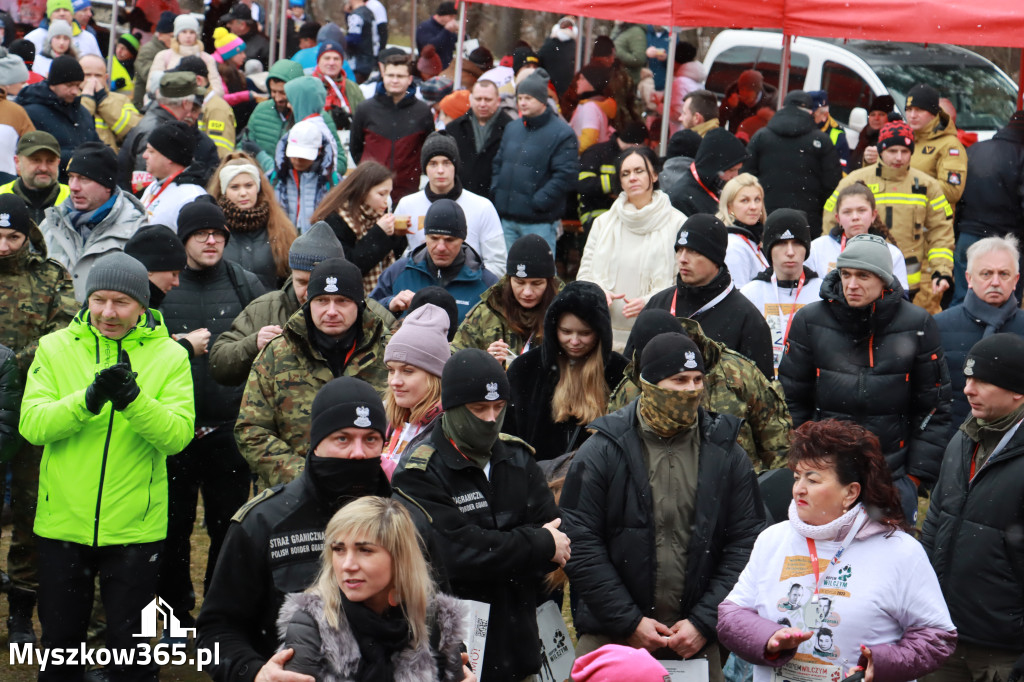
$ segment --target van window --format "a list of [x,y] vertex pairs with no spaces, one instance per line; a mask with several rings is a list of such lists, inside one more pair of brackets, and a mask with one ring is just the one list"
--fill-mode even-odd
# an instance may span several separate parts
[[[781,48],[761,48],[749,46],[735,46],[724,51],[716,57],[706,80],[705,87],[720,96],[725,93],[729,85],[735,82],[743,71],[750,69],[756,69],[762,73],[766,82],[778,88],[781,57]],[[803,89],[809,62],[807,55],[791,50],[791,64],[789,90]]]
[[[754,67],[764,75],[765,81],[777,88],[779,84],[780,66],[782,58],[782,48],[763,48],[758,57],[758,64]],[[790,66],[788,91],[803,90],[809,61],[806,54],[791,50],[790,57]]]
[[877,65],[874,69],[902,111],[907,93],[917,83],[926,83],[937,89],[941,96],[949,98],[957,111],[957,128],[971,130],[997,130],[1006,124],[1015,111],[1016,92],[997,71],[986,65],[967,66],[947,64],[904,64],[900,65]]
[[873,96],[870,86],[855,72],[847,67],[832,61],[826,61],[823,66],[821,88],[828,93],[830,113],[836,120],[843,124],[848,123],[851,110],[856,107],[869,107]]

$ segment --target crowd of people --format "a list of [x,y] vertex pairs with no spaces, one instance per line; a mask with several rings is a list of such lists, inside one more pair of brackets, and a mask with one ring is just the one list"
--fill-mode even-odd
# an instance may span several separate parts
[[[563,16],[537,51],[523,41],[499,59],[480,45],[456,64],[456,5],[442,1],[418,28],[413,53],[389,45],[387,9],[379,0],[346,0],[344,22],[315,23],[300,0],[289,0],[284,54],[272,63],[260,0],[213,0],[204,16],[180,11],[175,0],[137,4],[112,54],[87,0],[49,0],[38,27],[0,15],[0,298],[0,462],[8,462],[12,533],[8,558],[8,643],[57,651],[101,644],[112,650],[136,648],[145,607],[156,598],[166,609],[161,644],[218,651],[210,674],[218,681],[540,680],[550,665],[539,637],[538,605],[568,601],[576,634],[574,681],[666,679],[664,662],[700,658],[709,680],[833,682],[860,672],[868,682],[1017,682],[1024,674],[1024,484],[1024,323],[1019,236],[1024,215],[1024,112],[1017,112],[993,138],[965,147],[942,93],[926,83],[867,102],[868,125],[854,137],[830,116],[827,91],[778,93],[759,71],[744,71],[720,98],[706,88],[697,48],[681,41],[668,65],[668,30],[619,22],[586,49],[590,61],[576,71],[577,23]],[[115,659],[94,668],[66,659],[40,668],[39,680],[157,680],[157,664]],[[467,659],[466,600],[488,605],[483,662]],[[201,567],[191,565],[200,500],[209,547]],[[653,144],[663,102],[673,119],[666,157]]]

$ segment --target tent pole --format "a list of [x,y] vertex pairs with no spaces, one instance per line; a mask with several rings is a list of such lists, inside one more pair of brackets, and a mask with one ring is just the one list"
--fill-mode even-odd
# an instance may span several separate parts
[[278,55],[281,59],[286,55],[287,29],[287,21],[289,5],[288,0],[279,0],[280,4],[277,29],[279,33]]
[[277,42],[274,40],[277,17],[277,13],[276,0],[270,0],[266,4],[265,26],[269,39],[268,68],[275,63],[278,57]]
[[778,95],[778,102],[780,106],[784,100],[788,90],[789,84],[789,75],[791,59],[791,35],[787,34],[783,34],[782,55],[780,69]]
[[417,54],[416,36],[416,31],[418,23],[417,18],[417,0],[411,0],[411,8],[410,43],[410,52],[413,56]]
[[1018,80],[1018,92],[1016,104],[1016,110],[1021,110],[1024,106],[1022,106],[1022,102],[1024,102],[1024,47],[1021,51]]
[[675,27],[671,27],[670,37],[666,60],[666,70],[665,87],[663,96],[659,156],[666,156],[670,119],[672,92],[674,81],[675,57],[679,30]]
[[577,35],[575,57],[575,72],[578,73],[582,67],[584,37],[583,30],[585,18],[582,14],[577,17]]
[[464,43],[465,39],[466,17],[466,10],[468,2],[461,0],[459,3],[459,23],[457,44],[457,48],[455,58],[455,68],[453,84],[453,92],[457,90],[463,89],[462,80]]
[[586,40],[585,48],[583,55],[584,62],[589,64],[592,55],[593,43],[594,20],[591,16],[586,19],[586,35],[585,42]]
[[[119,6],[117,2],[112,2],[111,7],[110,35],[108,45],[108,49],[107,66],[108,74],[112,74],[112,67],[115,56],[115,50],[119,34],[117,24]],[[110,85],[108,82],[107,86],[109,89]]]

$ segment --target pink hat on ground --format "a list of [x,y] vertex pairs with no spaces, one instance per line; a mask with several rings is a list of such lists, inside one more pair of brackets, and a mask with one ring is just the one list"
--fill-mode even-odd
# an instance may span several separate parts
[[625,679],[634,682],[670,682],[670,676],[666,670],[647,650],[612,644],[608,644],[577,659],[572,667],[571,678],[572,682],[620,682]]

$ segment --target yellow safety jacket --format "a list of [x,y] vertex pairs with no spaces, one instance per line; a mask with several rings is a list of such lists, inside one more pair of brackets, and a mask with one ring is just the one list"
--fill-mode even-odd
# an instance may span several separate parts
[[219,158],[223,160],[229,153],[235,149],[236,135],[236,121],[232,107],[219,95],[215,93],[208,93],[205,97],[198,126],[200,130],[206,133],[215,144]]
[[920,131],[915,132],[915,144],[911,162],[912,167],[925,173],[938,181],[946,198],[952,206],[956,205],[963,193],[967,177],[967,155],[965,147],[959,140],[956,127],[946,112],[941,110],[935,119]]
[[101,141],[111,147],[116,153],[127,135],[143,117],[133,103],[131,96],[116,92],[108,92],[98,105],[93,97],[85,96],[81,98],[82,105],[93,115],[96,131]]

